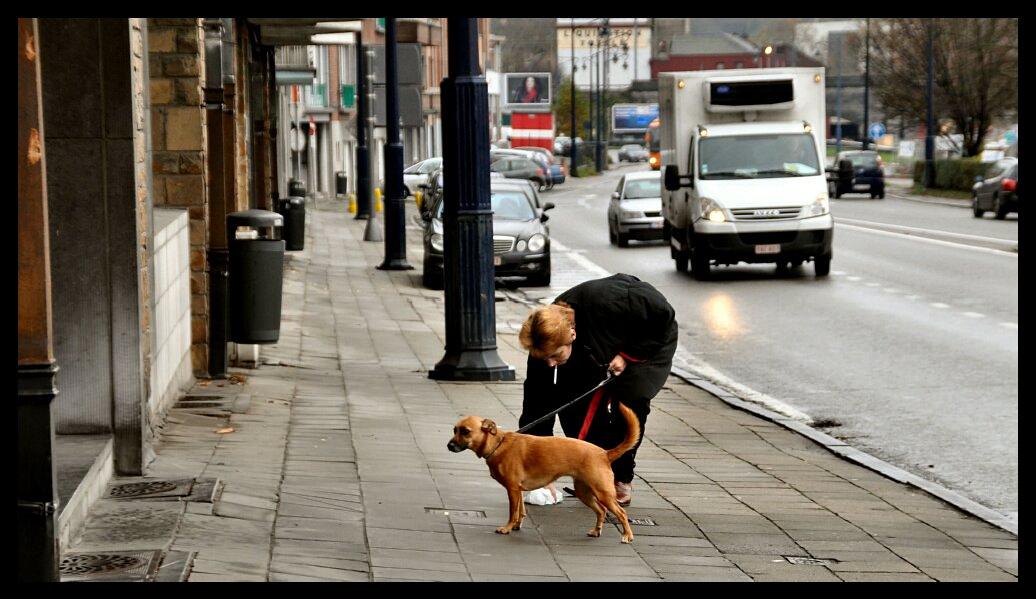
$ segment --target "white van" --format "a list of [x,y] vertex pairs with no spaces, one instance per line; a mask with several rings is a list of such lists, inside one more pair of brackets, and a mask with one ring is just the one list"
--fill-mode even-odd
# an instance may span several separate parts
[[832,252],[833,221],[829,211],[824,155],[825,93],[823,68],[783,68],[724,70],[665,73],[659,75],[661,157],[663,168],[663,237],[669,242],[677,270],[686,271],[689,264],[696,279],[708,279],[712,264],[776,263],[781,269],[813,260],[817,277],[829,275]]

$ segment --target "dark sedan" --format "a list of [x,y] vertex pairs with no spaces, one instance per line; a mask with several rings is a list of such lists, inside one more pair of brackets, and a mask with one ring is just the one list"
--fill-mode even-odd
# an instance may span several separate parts
[[885,183],[881,157],[876,151],[865,151],[847,151],[839,153],[836,157],[835,162],[838,170],[845,171],[845,175],[834,180],[832,197],[838,198],[847,193],[867,193],[872,198],[885,198]]
[[[491,202],[493,213],[493,232],[494,264],[497,277],[524,277],[531,286],[549,286],[551,278],[549,229],[544,223],[549,219],[545,212],[555,207],[553,203],[546,202],[540,210],[525,192],[513,185],[498,185],[496,180],[491,180]],[[423,215],[426,225],[424,236],[423,284],[430,289],[441,289],[443,285],[443,201],[440,196],[430,211]]]
[[635,144],[628,144],[621,147],[618,153],[618,161],[641,162],[646,162],[649,158],[649,153],[643,146]]
[[980,176],[976,177],[976,182],[972,189],[972,203],[973,213],[976,218],[982,218],[987,210],[992,211],[997,219],[1003,220],[1009,212],[1019,213],[1018,166],[1018,158],[1009,157],[998,161],[992,166],[985,177]]

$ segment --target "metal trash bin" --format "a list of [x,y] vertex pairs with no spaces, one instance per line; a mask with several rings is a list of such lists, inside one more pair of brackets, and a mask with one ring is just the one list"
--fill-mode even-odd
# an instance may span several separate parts
[[304,250],[305,224],[306,209],[304,197],[289,197],[276,200],[275,206],[276,212],[282,215],[284,220],[282,232],[282,237],[285,242],[285,250],[290,251]]
[[306,197],[306,188],[303,182],[294,178],[290,178],[288,185],[288,196],[301,197]]
[[344,171],[336,172],[336,195],[343,197],[347,196],[348,192],[347,185],[347,177]]
[[[229,255],[228,298],[229,341],[247,344],[265,344],[276,343],[279,338],[281,314],[285,242],[280,237],[285,218],[276,212],[254,209],[227,214],[227,235]],[[238,227],[249,227],[252,231],[238,232]]]

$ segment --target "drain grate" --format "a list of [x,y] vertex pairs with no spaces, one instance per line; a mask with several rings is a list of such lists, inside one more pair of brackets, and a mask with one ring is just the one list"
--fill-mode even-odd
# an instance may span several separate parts
[[819,565],[824,566],[831,565],[839,561],[835,559],[822,559],[809,557],[793,556],[783,556],[789,563],[799,565]]
[[120,499],[174,497],[179,497],[189,495],[195,479],[182,479],[180,480],[153,480],[122,484],[113,486],[108,494],[108,498]]
[[[643,526],[657,526],[656,522],[652,518],[648,517],[635,518],[628,515],[627,516],[630,525]],[[614,516],[609,513],[607,517],[608,522],[618,525],[618,521]]]
[[478,510],[458,510],[443,508],[439,508],[425,507],[425,512],[431,514],[439,515],[449,517],[453,517],[479,519],[485,519],[486,515],[484,511]]
[[95,579],[145,580],[154,577],[159,561],[161,551],[157,550],[141,551],[74,553],[66,554],[62,560],[59,569],[62,581],[73,581]]

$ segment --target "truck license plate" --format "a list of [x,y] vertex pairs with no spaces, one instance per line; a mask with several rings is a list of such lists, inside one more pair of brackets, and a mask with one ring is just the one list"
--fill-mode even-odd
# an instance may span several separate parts
[[502,257],[500,256],[494,256],[493,260],[494,266],[498,266],[502,265]]
[[760,245],[755,245],[755,254],[776,254],[780,253],[780,244],[764,244]]

